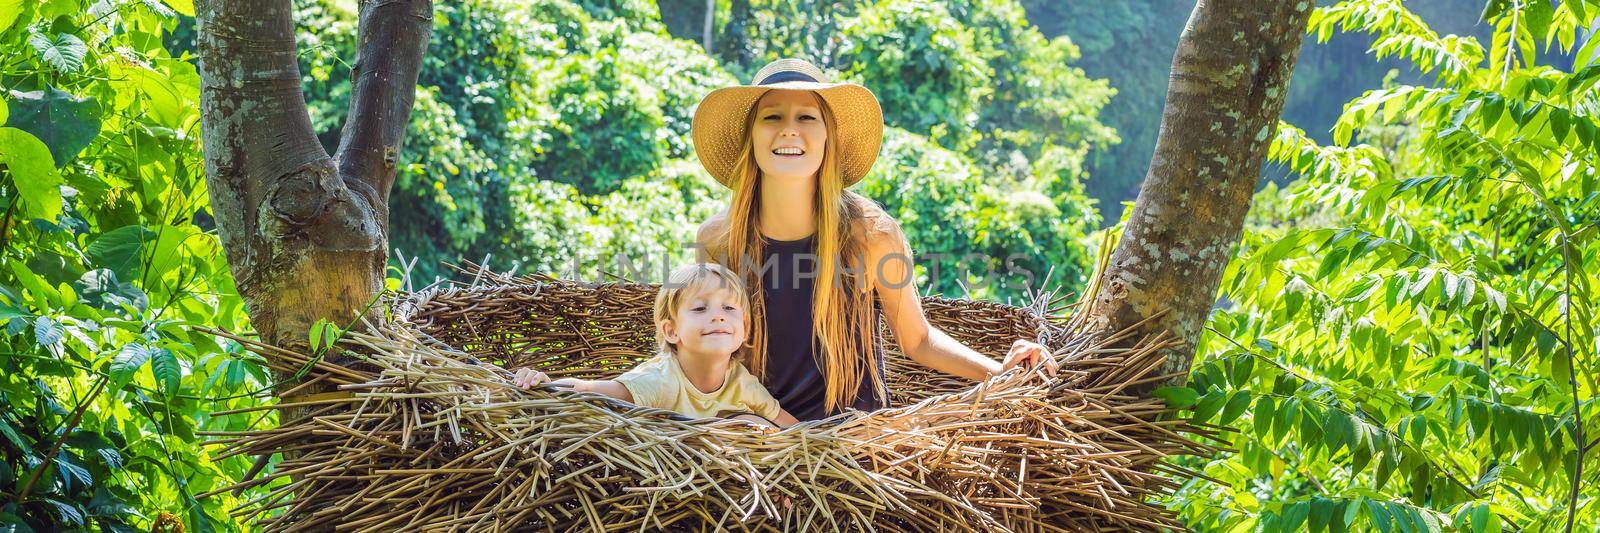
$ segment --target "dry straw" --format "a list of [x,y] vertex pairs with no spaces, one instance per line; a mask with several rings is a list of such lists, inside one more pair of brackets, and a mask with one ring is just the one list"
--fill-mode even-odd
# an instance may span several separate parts
[[282,456],[272,473],[223,489],[237,491],[282,479],[270,492],[233,511],[271,530],[405,531],[426,530],[656,530],[663,529],[1108,531],[1182,529],[1153,499],[1177,487],[1172,479],[1196,476],[1161,459],[1176,454],[1210,455],[1218,449],[1183,436],[1212,433],[1167,416],[1162,402],[1124,393],[1130,385],[1154,379],[1164,341],[1149,338],[1128,349],[1109,348],[1121,339],[1088,334],[1085,324],[1042,301],[1025,308],[931,297],[923,302],[932,323],[981,352],[998,357],[1017,338],[1037,339],[1052,350],[1062,369],[1055,379],[1019,369],[978,384],[929,371],[888,349],[888,377],[896,407],[870,414],[853,413],[777,431],[728,420],[690,420],[662,410],[634,407],[594,395],[514,388],[505,367],[533,366],[555,376],[607,377],[630,367],[653,350],[652,285],[625,283],[585,285],[555,279],[490,277],[487,284],[430,288],[397,301],[392,322],[343,337],[341,347],[359,354],[357,363],[337,365],[240,338],[284,371],[313,365],[317,382],[338,391],[291,397],[275,407],[305,414],[274,429],[212,434],[223,455]]

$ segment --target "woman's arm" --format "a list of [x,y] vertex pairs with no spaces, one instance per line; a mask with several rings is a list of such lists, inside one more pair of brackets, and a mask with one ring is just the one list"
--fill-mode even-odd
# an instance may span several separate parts
[[1045,348],[1033,342],[1019,339],[1014,343],[1003,363],[996,362],[957,341],[929,323],[924,313],[914,279],[913,256],[898,226],[892,225],[882,230],[867,232],[867,270],[880,302],[888,325],[900,345],[901,351],[914,361],[929,368],[950,374],[980,381],[1018,365],[1032,366],[1043,363],[1049,375],[1054,375],[1058,366]]

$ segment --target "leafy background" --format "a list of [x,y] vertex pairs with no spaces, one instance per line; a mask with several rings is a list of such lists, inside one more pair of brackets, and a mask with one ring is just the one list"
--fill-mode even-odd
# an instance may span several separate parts
[[[1216,426],[1235,451],[1186,464],[1207,476],[1188,480],[1167,503],[1197,530],[1535,531],[1599,529],[1595,335],[1598,109],[1594,1],[1355,0],[1321,7],[1312,23],[1271,160],[1187,386],[1160,391],[1187,416]],[[880,162],[856,190],[884,204],[908,230],[925,290],[1018,303],[1039,289],[1078,290],[1101,238],[1118,234],[1121,205],[1135,194],[1155,138],[1170,56],[1193,1],[889,0],[838,3],[812,0],[465,0],[439,3],[393,199],[391,289],[419,288],[446,274],[440,263],[468,259],[510,269],[597,278],[609,273],[649,279],[663,263],[685,262],[694,225],[718,209],[727,194],[701,170],[688,139],[691,107],[711,88],[745,79],[771,58],[808,56],[839,78],[868,84],[884,102],[888,127]],[[272,414],[212,416],[212,412],[270,404],[270,378],[253,357],[209,330],[250,331],[211,222],[200,154],[192,4],[187,0],[0,0],[0,403],[0,528],[15,530],[197,531],[250,529],[232,510],[284,481],[234,494],[212,492],[248,474],[275,476],[272,460],[217,456],[204,442],[275,422]],[[353,0],[295,0],[301,67],[313,124],[331,151],[344,118],[356,29]],[[707,8],[712,9],[712,42],[702,42]]]

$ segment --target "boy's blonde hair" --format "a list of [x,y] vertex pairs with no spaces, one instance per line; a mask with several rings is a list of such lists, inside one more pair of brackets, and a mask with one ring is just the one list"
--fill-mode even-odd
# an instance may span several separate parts
[[[680,267],[673,271],[661,286],[654,303],[653,320],[659,330],[661,322],[668,319],[676,321],[677,306],[683,298],[703,290],[727,289],[738,295],[744,312],[743,317],[744,329],[747,333],[747,348],[750,328],[749,296],[738,276],[722,265],[714,263],[697,263]],[[658,352],[675,353],[675,347],[666,341],[658,332]]]

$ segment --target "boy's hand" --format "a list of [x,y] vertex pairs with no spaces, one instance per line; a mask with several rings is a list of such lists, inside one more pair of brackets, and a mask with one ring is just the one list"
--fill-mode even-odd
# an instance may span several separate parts
[[513,377],[512,382],[516,387],[527,389],[550,381],[549,376],[542,372],[536,371],[530,368],[525,367],[517,369]]

